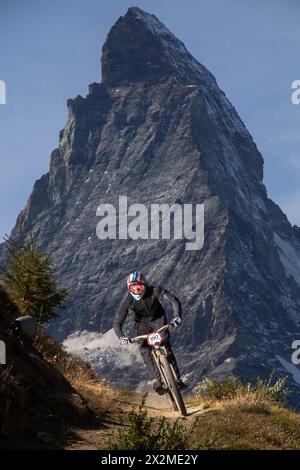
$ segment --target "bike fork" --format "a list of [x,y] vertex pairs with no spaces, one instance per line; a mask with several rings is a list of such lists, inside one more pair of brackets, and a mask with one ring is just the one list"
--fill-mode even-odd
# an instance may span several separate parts
[[160,374],[161,380],[166,390],[168,389],[168,384],[162,370],[160,363],[159,356],[163,353],[159,352],[156,352],[152,351],[152,354],[155,362],[159,370]]

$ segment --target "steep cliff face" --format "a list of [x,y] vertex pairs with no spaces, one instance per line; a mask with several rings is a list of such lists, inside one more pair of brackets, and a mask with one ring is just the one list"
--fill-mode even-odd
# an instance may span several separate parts
[[[37,182],[24,210],[19,214],[13,234],[22,227],[26,234],[32,231],[38,232],[41,247],[52,255],[58,277],[71,292],[67,311],[52,327],[52,333],[61,339],[79,328],[104,332],[110,329],[116,308],[124,294],[126,274],[134,269],[143,270],[154,284],[162,285],[177,294],[183,303],[184,321],[181,331],[173,337],[183,372],[190,374],[190,382],[195,383],[205,374],[220,376],[232,373],[249,377],[268,374],[270,369],[281,367],[276,355],[290,359],[291,344],[300,322],[300,245],[299,228],[292,227],[278,206],[268,198],[263,181],[263,159],[245,126],[209,71],[190,55],[183,44],[155,17],[137,8],[130,8],[125,16],[120,18],[111,30],[103,47],[102,64],[103,82],[90,84],[88,96],[68,100],[69,117],[65,127],[60,134],[58,148],[51,154],[50,171]],[[109,203],[118,208],[120,196],[128,196],[128,205],[140,203],[150,208],[150,204],[204,204],[204,246],[198,250],[186,250],[186,239],[98,239],[95,228],[99,220],[96,211],[100,203]]]

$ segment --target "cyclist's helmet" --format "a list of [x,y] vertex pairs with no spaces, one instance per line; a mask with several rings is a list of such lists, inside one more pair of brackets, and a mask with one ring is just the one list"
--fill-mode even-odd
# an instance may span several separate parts
[[[140,300],[143,296],[146,290],[146,288],[147,282],[145,277],[142,273],[135,271],[133,272],[127,276],[127,286],[128,290],[135,300]],[[132,286],[144,286],[144,289],[140,292],[137,293],[133,292],[134,287]]]

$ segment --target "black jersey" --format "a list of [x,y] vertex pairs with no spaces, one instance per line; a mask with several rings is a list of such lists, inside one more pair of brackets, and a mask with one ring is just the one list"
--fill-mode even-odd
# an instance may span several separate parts
[[136,322],[141,322],[145,323],[150,322],[165,315],[165,311],[160,302],[164,300],[172,305],[174,317],[181,317],[181,304],[177,297],[173,294],[162,288],[153,286],[147,285],[144,296],[140,300],[136,301],[129,292],[126,295],[121,303],[114,319],[113,326],[118,337],[124,336],[122,329],[122,326],[130,309],[134,312]]

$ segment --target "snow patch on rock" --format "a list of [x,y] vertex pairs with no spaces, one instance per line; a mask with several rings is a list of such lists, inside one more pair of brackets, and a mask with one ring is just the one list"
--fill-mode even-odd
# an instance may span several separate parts
[[280,259],[287,273],[292,276],[300,286],[300,255],[292,245],[286,240],[282,238],[274,231],[274,241],[277,246]]
[[142,359],[138,350],[138,346],[131,344],[127,346],[121,346],[120,342],[113,329],[110,329],[109,331],[103,334],[85,330],[75,332],[70,335],[64,340],[63,344],[66,348],[68,352],[90,363],[94,371],[101,376],[105,376],[107,371],[112,368],[124,368],[135,365],[138,363],[142,363]]
[[288,373],[292,374],[293,379],[296,383],[300,385],[300,371],[296,366],[282,358],[281,356],[277,355],[276,356],[276,357],[278,360],[287,371]]

